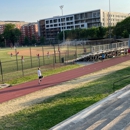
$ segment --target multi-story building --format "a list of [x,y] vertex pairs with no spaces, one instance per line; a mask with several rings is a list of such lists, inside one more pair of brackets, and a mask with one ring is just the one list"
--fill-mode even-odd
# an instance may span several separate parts
[[30,38],[28,39],[31,40],[33,36],[34,36],[37,41],[39,40],[38,29],[38,25],[35,21],[35,23],[30,23],[22,21],[0,21],[0,33],[1,35],[4,31],[5,25],[11,23],[11,24],[15,24],[16,28],[17,28],[21,30],[22,35],[19,40],[19,42],[21,45],[24,41],[25,36],[26,37]]
[[39,40],[38,29],[38,24],[36,23],[28,23],[30,24],[26,24],[22,26],[21,27],[20,29],[22,33],[21,40],[21,42],[24,42],[24,38],[27,37],[28,37],[30,41],[34,36],[37,41]]
[[117,22],[119,22],[126,18],[126,17],[130,16],[129,14],[125,13],[116,12],[112,12],[104,11],[100,9],[96,10],[95,10],[84,12],[73,14],[60,16],[56,16],[51,18],[42,19],[38,21],[39,30],[39,34],[40,36],[44,36],[47,39],[55,39],[59,32],[63,31],[64,30],[68,30],[80,28],[88,28],[101,26],[106,27],[111,26],[115,26]]

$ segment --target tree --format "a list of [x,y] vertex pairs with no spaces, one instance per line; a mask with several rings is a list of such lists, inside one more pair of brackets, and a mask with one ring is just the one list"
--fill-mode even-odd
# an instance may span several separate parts
[[106,29],[103,27],[98,27],[97,33],[97,37],[100,38],[104,38],[105,32],[106,34]]
[[45,41],[45,39],[42,35],[40,38],[40,44],[43,45]]
[[0,47],[4,47],[5,46],[4,39],[3,35],[1,33],[0,36]]
[[23,45],[29,45],[30,41],[29,43],[29,38],[26,36],[25,36]]
[[34,45],[37,43],[35,36],[33,35],[31,39],[31,44]]
[[129,34],[127,30],[125,30],[122,32],[122,36],[125,38],[128,38],[129,36]]
[[128,17],[122,21],[117,23],[117,24],[113,30],[114,35],[116,35],[116,37],[120,37],[118,38],[123,37],[128,37],[128,34],[130,34],[130,17]]
[[17,42],[18,41],[20,36],[21,36],[21,32],[17,27],[16,29],[15,25],[10,23],[11,24],[6,24],[5,26],[4,33],[3,34],[5,39],[11,42],[11,43],[14,47],[15,42]]

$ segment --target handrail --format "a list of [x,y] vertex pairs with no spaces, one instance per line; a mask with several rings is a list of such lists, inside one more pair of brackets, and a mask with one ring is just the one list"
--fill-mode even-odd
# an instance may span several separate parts
[[130,77],[130,75],[126,77],[116,81],[113,83],[113,92],[115,88],[115,85],[114,87],[115,83],[119,82]]

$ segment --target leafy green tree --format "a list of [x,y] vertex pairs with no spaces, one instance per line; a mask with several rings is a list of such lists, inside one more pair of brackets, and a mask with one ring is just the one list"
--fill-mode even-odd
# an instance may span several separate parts
[[104,38],[105,34],[105,32],[106,32],[104,27],[98,27],[97,33],[97,37],[100,38]]
[[129,36],[128,30],[124,30],[122,33],[122,35],[124,38],[128,38]]
[[0,36],[0,47],[4,47],[5,46],[4,39],[3,35],[1,33]]
[[[69,30],[65,31],[66,37],[66,39],[72,39],[70,40],[75,39],[92,39],[105,38],[105,35],[107,38],[107,33],[106,35],[107,31],[107,28],[105,27],[92,27],[94,28],[82,29],[77,29]],[[59,39],[62,40],[63,38],[63,34],[61,31],[59,34]]]
[[37,41],[34,35],[33,35],[31,39],[31,44],[34,45],[38,42]]
[[8,42],[9,40],[14,47],[15,42],[17,42],[18,41],[20,36],[21,36],[21,32],[17,27],[16,29],[15,25],[10,23],[11,24],[7,24],[5,25],[4,34],[3,32],[4,37]]
[[30,45],[29,38],[26,36],[25,36],[23,45]]
[[130,17],[128,17],[122,21],[117,23],[117,24],[113,30],[114,35],[116,35],[116,37],[128,37],[128,34],[130,34]]
[[58,35],[58,39],[61,40],[63,40],[63,32],[60,32]]
[[40,38],[40,44],[43,45],[45,41],[45,39],[42,35]]

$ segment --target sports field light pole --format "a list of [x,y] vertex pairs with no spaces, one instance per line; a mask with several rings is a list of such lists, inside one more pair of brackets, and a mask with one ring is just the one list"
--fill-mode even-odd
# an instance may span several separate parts
[[22,70],[22,74],[24,77],[24,71],[23,66],[24,58],[25,57],[21,56],[21,60]]
[[[64,23],[63,24],[63,30],[62,28],[63,32],[63,43],[65,41],[65,37],[64,30]],[[62,19],[63,17],[63,9],[64,5],[61,5],[60,8],[62,12]],[[62,21],[64,22],[65,22],[66,21]]]
[[32,67],[32,56],[31,49],[31,45],[30,47],[30,55],[31,65],[31,69]]
[[42,44],[42,49],[43,61],[43,66],[45,64],[44,53],[44,48]]

